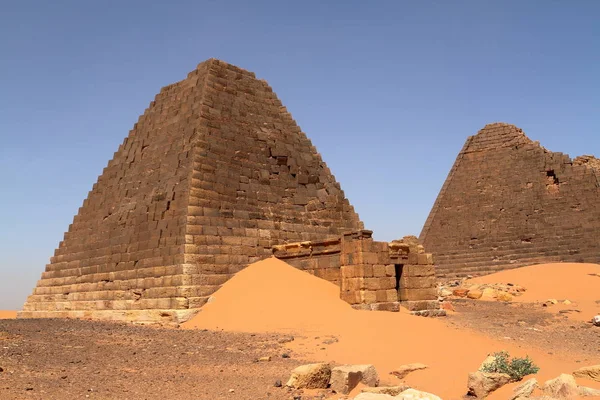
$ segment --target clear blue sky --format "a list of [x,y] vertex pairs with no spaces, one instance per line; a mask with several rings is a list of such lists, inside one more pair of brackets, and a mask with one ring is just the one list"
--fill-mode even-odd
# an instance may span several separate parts
[[321,153],[368,228],[374,230],[376,239],[389,240],[408,234],[418,235],[438,192],[465,139],[487,123],[501,121],[516,124],[549,149],[575,155],[600,153],[600,1],[561,1],[545,0],[513,1],[197,1],[39,1],[2,1],[0,20],[0,309],[21,307],[89,190],[134,123],[161,87],[184,78],[200,62],[213,56],[250,70],[268,81]]

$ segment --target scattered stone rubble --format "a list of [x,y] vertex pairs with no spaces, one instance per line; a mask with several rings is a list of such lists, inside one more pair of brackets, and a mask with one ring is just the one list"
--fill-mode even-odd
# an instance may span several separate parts
[[[412,388],[403,382],[396,386],[379,387],[379,376],[373,365],[345,365],[333,367],[326,363],[317,363],[299,366],[292,371],[291,377],[286,386],[293,389],[328,389],[340,395],[347,395],[361,383],[366,386],[351,400],[410,400],[414,399],[431,400],[441,400],[441,398],[431,393],[417,390]],[[600,382],[600,365],[595,365],[578,369],[571,374],[563,374],[540,385],[536,378],[530,378],[514,388],[508,400],[544,399],[553,400],[566,400],[578,397],[593,397],[600,396],[600,390],[578,385],[574,377],[593,380]],[[467,398],[487,398],[490,394],[515,380],[509,374],[487,372],[483,371],[484,366],[495,360],[495,356],[488,356],[481,364],[478,371],[469,374],[467,385],[468,389]],[[389,374],[402,379],[412,372],[429,368],[423,364],[414,363],[401,366]]]
[[[367,386],[361,389],[361,393],[356,396],[353,400],[376,400],[395,399],[410,400],[414,399],[431,400],[442,400],[438,396],[425,392],[416,390],[403,383],[397,386],[379,387],[379,377],[373,365],[345,365],[334,367],[325,363],[317,363],[299,366],[293,370],[290,378],[286,386],[293,389],[329,389],[338,394],[347,395],[361,383]],[[425,364],[408,364],[400,367],[391,373],[401,379],[411,372],[427,368]]]
[[[548,380],[541,386],[535,378],[528,379],[514,388],[509,400],[542,399],[554,400],[559,399],[572,399],[578,396],[585,397],[600,396],[600,390],[578,385],[575,380],[576,377],[595,380],[600,382],[600,365],[581,368],[571,374],[562,374],[554,379]],[[466,396],[474,398],[485,398],[495,391],[507,384],[516,381],[507,374],[499,373],[491,373],[483,371],[484,366],[494,361],[495,356],[488,356],[481,365],[478,371],[469,374],[468,383],[468,392]],[[542,397],[531,397],[537,391]]]
[[527,289],[517,284],[507,283],[477,284],[471,282],[464,277],[463,279],[447,281],[438,285],[438,295],[440,300],[456,298],[464,298],[490,300],[509,302],[515,297],[522,295]]

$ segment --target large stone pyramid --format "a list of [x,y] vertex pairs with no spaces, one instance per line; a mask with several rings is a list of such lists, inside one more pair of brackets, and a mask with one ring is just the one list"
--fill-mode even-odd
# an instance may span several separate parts
[[211,59],[202,63],[183,80],[163,88],[138,121],[94,185],[68,230],[20,315],[25,318],[52,317],[74,317],[144,321],[182,321],[207,302],[208,297],[235,273],[249,264],[272,254],[271,245],[336,237],[346,230],[363,229],[363,224],[318,153],[265,81],[256,79],[254,74],[216,59]]
[[541,262],[563,261],[586,262],[600,262],[600,160],[588,155],[572,159],[561,153],[550,152],[531,140],[518,128],[512,125],[498,123],[488,125],[467,140],[456,160],[443,186],[420,235],[424,247],[434,255],[438,276],[460,276],[485,273]]

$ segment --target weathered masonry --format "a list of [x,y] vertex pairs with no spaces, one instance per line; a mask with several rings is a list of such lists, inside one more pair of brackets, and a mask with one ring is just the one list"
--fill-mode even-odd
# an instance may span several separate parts
[[572,159],[567,155],[548,151],[530,139],[516,126],[496,122],[486,126],[474,136],[468,138],[457,158],[440,192],[420,235],[420,239],[426,249],[434,254],[438,274],[442,276],[463,276],[469,274],[480,274],[542,262],[570,261],[575,262],[600,262],[600,160],[590,156],[583,156]]
[[414,314],[429,316],[444,315],[444,311],[439,309],[435,271],[432,255],[425,252],[415,237],[387,243],[374,241],[371,237],[372,231],[360,230],[346,233],[338,237],[319,241],[310,241],[274,246],[273,251],[274,256],[298,268],[334,283],[340,286],[340,297],[357,309],[374,310],[399,311],[399,305],[404,306]]
[[363,224],[319,154],[265,81],[257,79],[253,73],[215,59],[202,63],[183,80],[163,88],[139,119],[92,188],[19,315],[23,318],[58,317],[75,317],[137,321],[183,321],[206,302],[209,296],[234,274],[252,262],[272,255],[271,246],[284,243],[338,238],[344,231],[364,229]]

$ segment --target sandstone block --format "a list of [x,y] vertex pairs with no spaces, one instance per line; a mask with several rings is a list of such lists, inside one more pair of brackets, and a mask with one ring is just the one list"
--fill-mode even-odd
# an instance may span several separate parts
[[588,379],[600,382],[600,364],[598,365],[597,365],[585,367],[580,368],[573,372],[573,377]]
[[469,290],[467,294],[467,297],[470,299],[479,299],[482,297],[483,293],[481,290],[476,289],[474,290]]
[[519,385],[513,389],[513,393],[509,400],[515,400],[529,398],[533,392],[538,386],[538,381],[534,378],[532,378]]
[[298,389],[318,389],[327,388],[330,380],[332,371],[330,365],[325,363],[316,363],[312,364],[302,365],[292,370],[291,376],[286,385],[286,386]]
[[331,372],[330,386],[336,393],[347,394],[360,383],[362,383],[368,386],[377,386],[379,383],[379,377],[373,365],[343,365],[332,369]]
[[480,398],[486,398],[489,394],[510,382],[511,379],[509,375],[500,373],[490,373],[478,371],[477,372],[469,374],[467,386],[468,386],[468,394]]
[[577,397],[579,393],[577,383],[572,375],[565,374],[561,374],[560,376],[554,379],[546,381],[542,387],[542,389],[545,395],[560,399],[572,399]]

